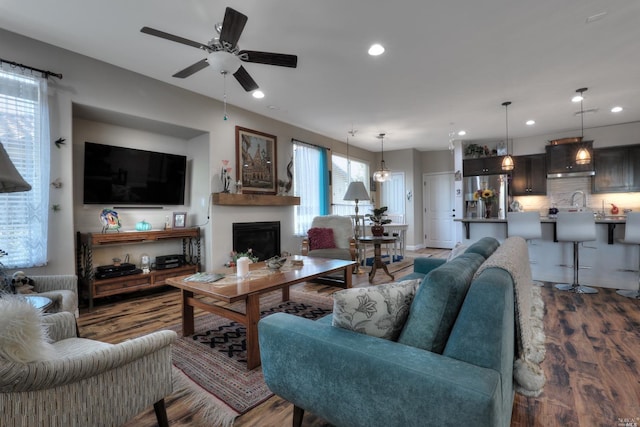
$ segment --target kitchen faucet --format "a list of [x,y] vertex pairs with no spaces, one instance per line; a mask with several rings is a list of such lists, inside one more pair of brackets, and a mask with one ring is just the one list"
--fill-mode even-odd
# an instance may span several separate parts
[[575,206],[576,206],[575,199],[576,195],[582,195],[583,200],[583,204],[582,207],[585,208],[586,208],[586,196],[584,192],[580,190],[576,190],[571,196],[570,202],[572,207]]

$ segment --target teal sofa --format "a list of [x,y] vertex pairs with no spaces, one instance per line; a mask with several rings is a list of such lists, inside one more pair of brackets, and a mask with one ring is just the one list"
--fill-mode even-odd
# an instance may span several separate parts
[[397,341],[382,339],[333,326],[331,316],[315,321],[283,313],[270,315],[259,322],[259,337],[264,377],[267,384],[274,393],[294,404],[294,426],[299,426],[306,409],[336,426],[388,427],[393,426],[476,426],[497,427],[510,425],[513,401],[514,323],[514,301],[513,282],[510,274],[499,268],[487,268],[473,281],[474,273],[499,245],[495,239],[485,238],[468,248],[465,253],[448,262],[427,259],[417,260],[415,270],[409,277],[424,277],[411,303],[409,315]]

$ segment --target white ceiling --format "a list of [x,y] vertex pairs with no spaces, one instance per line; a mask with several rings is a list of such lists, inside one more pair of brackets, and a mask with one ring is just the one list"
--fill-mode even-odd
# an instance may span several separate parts
[[[595,114],[585,114],[585,128],[640,121],[640,0],[446,0],[416,0],[395,2],[375,0],[206,0],[63,0],[1,0],[0,5],[0,27],[51,44],[89,56],[216,99],[223,99],[223,78],[210,67],[186,79],[173,79],[172,74],[206,57],[201,50],[140,33],[140,27],[148,26],[206,44],[215,34],[214,25],[222,20],[227,5],[249,16],[239,43],[241,49],[298,54],[298,69],[250,63],[243,64],[267,96],[257,101],[232,78],[226,80],[228,103],[343,141],[351,128],[359,130],[349,143],[373,151],[379,151],[378,133],[386,132],[385,150],[413,148],[420,150],[446,150],[451,130],[466,129],[465,140],[504,140],[506,118],[502,101],[513,101],[509,109],[509,136],[514,138],[580,131],[579,105],[569,102],[576,89],[586,86],[584,109],[598,109]],[[372,42],[381,42],[387,49],[381,57],[370,57],[366,51]],[[625,110],[615,115],[608,110],[618,104]],[[536,126],[525,126],[526,119],[536,119]],[[604,16],[589,23],[588,18],[605,12]]]

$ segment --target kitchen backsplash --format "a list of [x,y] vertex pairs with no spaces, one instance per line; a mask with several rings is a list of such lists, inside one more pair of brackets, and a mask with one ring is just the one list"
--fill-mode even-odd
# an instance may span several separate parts
[[[547,179],[547,196],[517,196],[513,198],[519,201],[525,211],[538,210],[543,214],[547,214],[548,208],[554,205],[559,208],[567,208],[572,206],[570,201],[572,194],[576,191],[583,191],[586,196],[586,206],[596,211],[602,211],[604,202],[604,207],[605,213],[609,213],[611,208],[611,204],[615,204],[619,208],[620,214],[625,209],[631,209],[635,211],[640,211],[640,193],[615,193],[591,194],[591,177],[578,177],[574,178]],[[578,195],[574,200],[582,207],[582,196]]]

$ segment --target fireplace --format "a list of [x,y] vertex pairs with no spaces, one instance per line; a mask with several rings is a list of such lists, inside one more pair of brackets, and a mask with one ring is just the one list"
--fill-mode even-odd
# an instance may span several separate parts
[[260,261],[268,259],[281,253],[280,222],[277,221],[273,222],[232,223],[233,237],[233,250],[239,252],[244,252],[249,249],[252,249],[253,253]]

